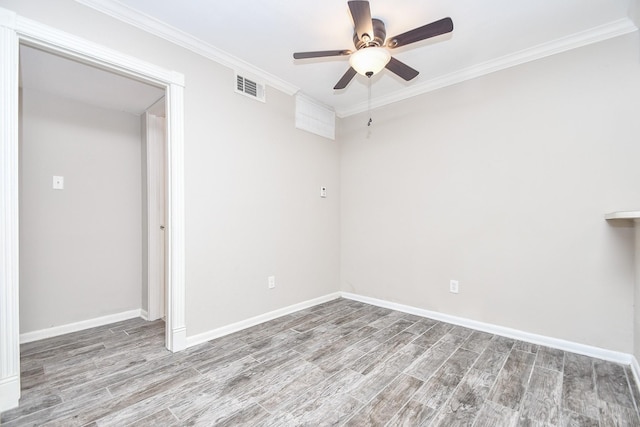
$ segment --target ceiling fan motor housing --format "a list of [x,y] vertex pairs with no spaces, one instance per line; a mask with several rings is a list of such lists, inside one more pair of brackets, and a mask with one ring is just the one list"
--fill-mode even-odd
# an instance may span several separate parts
[[357,33],[354,32],[353,41],[354,39],[354,44],[357,50],[362,48],[374,46],[378,47],[383,46],[386,38],[386,30],[384,22],[382,20],[375,18],[372,19],[373,34],[373,38],[369,38],[368,40],[364,40],[368,37],[359,38]]

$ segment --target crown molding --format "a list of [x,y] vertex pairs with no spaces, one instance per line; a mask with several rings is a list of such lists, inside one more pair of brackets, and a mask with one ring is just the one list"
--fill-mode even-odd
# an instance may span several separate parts
[[248,72],[269,85],[289,95],[295,95],[299,88],[251,64],[182,31],[148,15],[144,14],[121,3],[116,0],[74,0],[79,3],[159,37],[232,69]]
[[[378,108],[432,91],[525,63],[609,39],[636,31],[637,27],[630,19],[624,18],[598,27],[526,49],[429,80],[421,84],[412,86],[389,95],[372,100],[371,108]],[[362,102],[349,108],[336,109],[336,114],[342,119],[368,110],[368,102]]]
[[[439,89],[542,58],[633,32],[638,29],[631,18],[623,18],[600,26],[511,54],[428,80],[424,82],[372,100],[371,108],[378,108]],[[74,0],[77,2],[155,35],[233,69],[246,71],[271,86],[289,95],[295,95],[299,88],[253,65],[165,23],[131,8],[115,0]],[[361,102],[350,107],[334,109],[338,118],[345,118],[368,110],[368,102]]]

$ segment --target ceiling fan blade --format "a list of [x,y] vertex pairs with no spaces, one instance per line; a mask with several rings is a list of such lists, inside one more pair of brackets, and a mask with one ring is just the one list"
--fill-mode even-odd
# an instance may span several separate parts
[[390,48],[395,48],[450,32],[453,30],[453,21],[448,17],[414,29],[391,38],[390,38],[386,45]]
[[386,68],[400,77],[407,81],[411,80],[416,77],[420,72],[416,70],[402,62],[392,57],[388,63],[387,62]]
[[[356,33],[358,35],[358,39],[367,42],[374,39],[374,37],[372,20],[370,10],[369,1],[353,0],[347,2],[353,19]],[[368,40],[362,40],[365,33],[368,37]]]
[[300,51],[293,54],[294,59],[306,59],[322,57],[339,56],[350,55],[352,52],[349,50],[330,50],[326,51],[301,52]]
[[334,87],[334,90],[344,89],[349,83],[352,79],[357,73],[351,66]]

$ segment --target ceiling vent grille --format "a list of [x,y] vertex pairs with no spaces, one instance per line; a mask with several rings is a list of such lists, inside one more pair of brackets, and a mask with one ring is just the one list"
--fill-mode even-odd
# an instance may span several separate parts
[[247,96],[260,101],[265,102],[265,85],[246,78],[236,73],[236,92],[240,93]]

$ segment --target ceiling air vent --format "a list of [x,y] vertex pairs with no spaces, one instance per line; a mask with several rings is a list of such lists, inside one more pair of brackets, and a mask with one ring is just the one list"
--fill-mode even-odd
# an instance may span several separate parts
[[251,80],[244,77],[240,75],[236,74],[236,92],[240,93],[252,98],[265,102],[265,85]]

